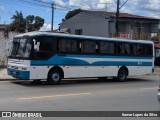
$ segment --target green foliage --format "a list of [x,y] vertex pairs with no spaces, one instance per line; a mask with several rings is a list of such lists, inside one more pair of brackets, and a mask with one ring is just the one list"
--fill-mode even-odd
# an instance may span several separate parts
[[65,19],[62,19],[62,21],[68,20],[69,19],[74,16],[83,11],[84,10],[78,9],[74,9],[76,10],[70,11],[66,14]]
[[21,11],[20,12],[16,11],[16,14],[12,16],[11,20],[12,18],[13,20],[13,21],[9,26],[9,30],[14,31],[23,32],[25,29],[25,18],[24,20],[23,15]]
[[24,19],[23,15],[21,11],[20,12],[16,11],[15,15],[13,15],[11,19],[13,20],[11,24],[10,24],[8,28],[10,31],[14,31],[21,32],[21,33],[25,32],[26,28],[28,31],[36,31],[40,29],[43,25],[44,23],[44,19],[38,16],[30,15],[29,15],[25,18]]

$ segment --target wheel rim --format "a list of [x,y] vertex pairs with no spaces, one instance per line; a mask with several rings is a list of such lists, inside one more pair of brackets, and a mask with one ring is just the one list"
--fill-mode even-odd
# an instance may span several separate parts
[[126,76],[124,71],[120,71],[119,76],[120,79],[125,79],[125,75]]
[[56,73],[52,74],[52,77],[51,77],[53,81],[57,81],[55,82],[59,81],[60,77],[58,73]]

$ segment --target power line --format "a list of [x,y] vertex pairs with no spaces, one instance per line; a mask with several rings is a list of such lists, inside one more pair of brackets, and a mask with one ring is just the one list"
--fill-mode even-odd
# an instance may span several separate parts
[[[14,3],[10,1],[3,1],[3,3],[7,3],[8,4],[17,6],[17,4],[19,4],[23,6],[28,6],[32,8],[32,9],[39,10],[43,10],[44,12],[44,9],[40,9],[36,8],[33,6],[29,6],[29,4],[24,4],[18,3]],[[41,6],[41,8],[42,8],[42,7]],[[44,7],[43,6],[43,8],[44,8]]]
[[132,0],[133,1],[130,1],[128,2],[132,2],[136,3],[134,2],[138,3],[149,4],[160,4],[160,1],[159,3],[155,3],[151,2],[153,3],[148,2],[144,2]]
[[18,0],[25,3],[28,3],[34,5],[45,7],[51,7],[49,5],[41,4],[40,4],[36,2],[32,2],[24,0]]
[[119,10],[129,1],[127,0],[119,7]]
[[42,3],[50,5],[50,3],[41,1],[42,0],[32,0],[40,3]]

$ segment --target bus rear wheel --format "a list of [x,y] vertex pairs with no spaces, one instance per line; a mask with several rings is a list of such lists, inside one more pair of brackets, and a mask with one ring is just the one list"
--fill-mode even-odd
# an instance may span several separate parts
[[58,70],[51,70],[49,73],[47,81],[49,84],[54,85],[60,84],[62,77],[62,75],[60,71]]
[[127,72],[124,68],[120,68],[122,69],[119,69],[118,74],[116,80],[120,82],[122,82],[126,80],[127,76]]

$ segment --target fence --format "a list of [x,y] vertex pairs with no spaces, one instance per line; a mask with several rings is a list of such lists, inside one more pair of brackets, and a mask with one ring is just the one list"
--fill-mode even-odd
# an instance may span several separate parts
[[[142,33],[140,34],[129,34],[131,35],[132,35],[132,39],[139,40],[149,40],[160,41],[160,33]],[[109,33],[109,37],[112,38],[117,37],[116,34],[117,33]],[[129,33],[118,33],[119,38],[121,34],[127,34]]]

